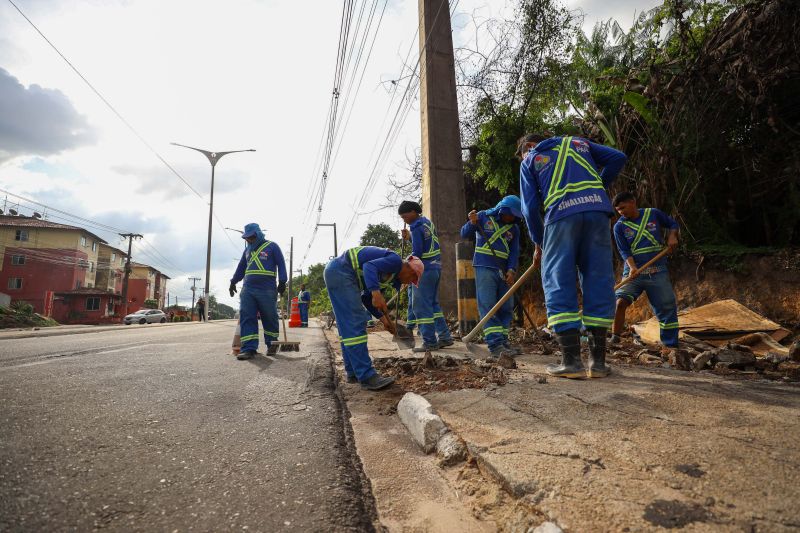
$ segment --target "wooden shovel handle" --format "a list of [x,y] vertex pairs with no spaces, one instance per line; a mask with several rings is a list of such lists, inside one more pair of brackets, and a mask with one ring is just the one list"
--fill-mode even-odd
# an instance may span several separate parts
[[639,274],[638,273],[647,268],[665,256],[669,253],[669,248],[665,248],[665,249],[643,265],[641,268],[637,269],[635,274],[629,276],[623,279],[613,287],[615,291],[624,285],[637,278]]
[[471,332],[462,338],[463,342],[467,343],[472,341],[488,320],[492,318],[501,307],[508,301],[518,288],[522,286],[536,269],[535,270],[533,263],[508,290],[494,306],[480,321]]

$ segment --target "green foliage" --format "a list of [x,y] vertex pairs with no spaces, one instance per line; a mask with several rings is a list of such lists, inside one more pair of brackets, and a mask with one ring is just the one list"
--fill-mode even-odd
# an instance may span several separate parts
[[11,303],[11,309],[21,314],[28,315],[33,315],[34,311],[34,306],[23,300],[16,300]]
[[234,318],[236,311],[235,309],[225,304],[219,303],[214,295],[209,295],[209,318],[214,319],[230,319]]
[[152,309],[156,309],[158,308],[158,304],[157,300],[153,299],[145,299],[143,303],[143,308]]
[[360,246],[373,246],[395,250],[399,250],[401,242],[399,232],[394,230],[387,224],[382,223],[377,224],[369,224],[361,237],[360,242]]
[[310,291],[311,299],[311,304],[309,310],[310,316],[317,316],[319,313],[331,310],[331,306],[325,285],[323,275],[326,264],[324,262],[308,266],[308,272],[303,276],[297,276],[292,279],[292,288],[293,294],[289,295],[290,299],[299,295],[301,282],[306,284],[306,290]]
[[9,328],[40,327],[48,327],[60,325],[54,320],[35,313],[33,306],[24,301],[16,300],[11,303],[10,307],[0,307],[0,329]]

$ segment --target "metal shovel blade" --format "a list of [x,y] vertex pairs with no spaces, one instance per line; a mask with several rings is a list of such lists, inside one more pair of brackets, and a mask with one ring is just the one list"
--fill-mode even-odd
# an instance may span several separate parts
[[402,349],[413,349],[415,345],[414,337],[412,332],[407,329],[404,325],[400,324],[396,324],[396,335],[393,336],[393,341]]
[[468,351],[477,358],[486,359],[490,357],[491,353],[486,345],[477,344],[469,342],[465,342],[465,345]]

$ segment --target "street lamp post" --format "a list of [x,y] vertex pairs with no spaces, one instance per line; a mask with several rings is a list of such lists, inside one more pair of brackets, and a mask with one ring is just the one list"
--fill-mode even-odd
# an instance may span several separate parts
[[207,323],[210,309],[210,277],[211,247],[213,216],[214,183],[215,179],[215,167],[217,163],[223,156],[231,153],[248,152],[255,152],[255,149],[238,150],[221,152],[214,152],[177,143],[170,143],[174,145],[194,150],[205,155],[211,164],[211,180],[209,210],[209,215],[206,265],[205,288],[204,292],[206,301],[205,312],[205,318]]
[[322,224],[324,223],[319,223],[318,222],[317,227],[321,226],[326,227],[333,227],[334,241],[334,256],[332,257],[338,257],[338,249],[337,234],[336,223],[330,223]]

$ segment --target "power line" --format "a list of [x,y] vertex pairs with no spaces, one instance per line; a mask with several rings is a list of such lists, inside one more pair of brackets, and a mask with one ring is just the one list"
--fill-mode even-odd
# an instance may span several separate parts
[[32,21],[17,5],[13,0],[7,0],[47,43],[69,66],[85,83],[96,95],[139,140],[149,151],[153,154],[188,188],[199,198],[205,201],[202,195],[189,184],[147,141],[114,107],[88,80],[73,64],[44,34]]

